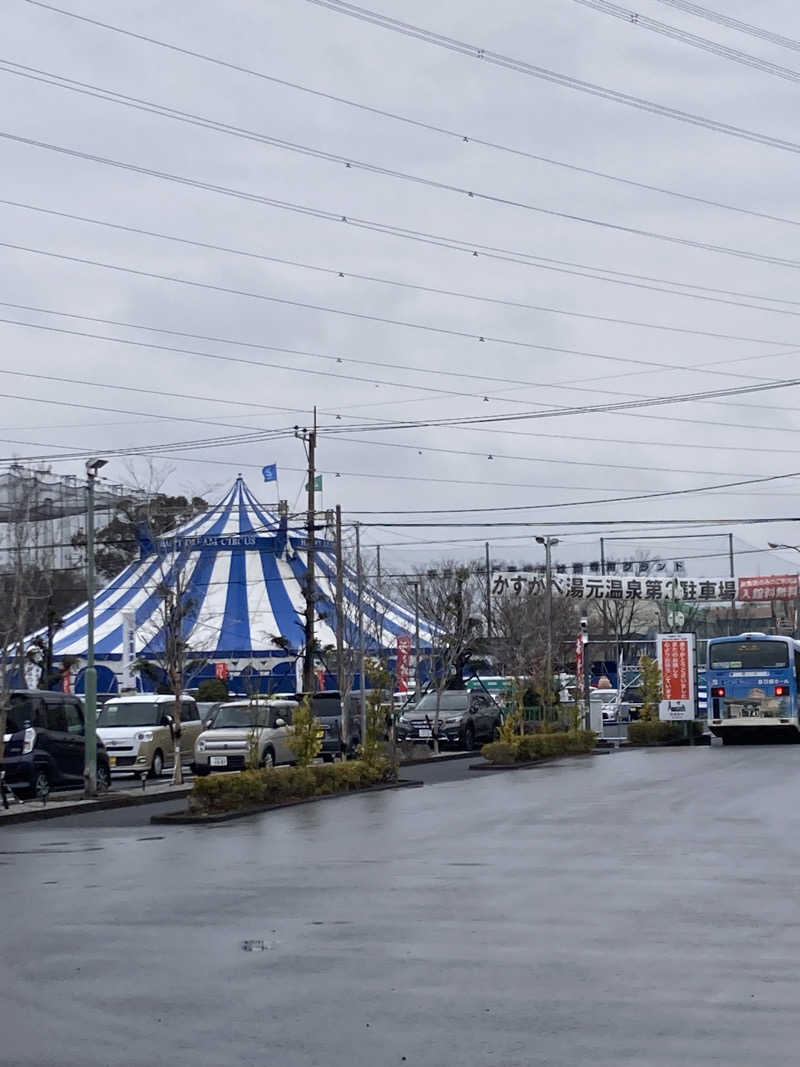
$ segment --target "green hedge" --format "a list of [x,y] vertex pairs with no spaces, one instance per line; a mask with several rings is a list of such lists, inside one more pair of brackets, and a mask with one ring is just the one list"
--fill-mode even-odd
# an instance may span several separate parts
[[195,813],[214,814],[351,791],[395,780],[394,766],[388,760],[381,760],[372,765],[357,761],[317,764],[306,767],[287,767],[270,769],[248,770],[237,773],[214,774],[196,779],[189,800],[189,810]]
[[595,748],[596,736],[593,731],[569,731],[544,733],[527,734],[517,739],[513,743],[495,742],[482,746],[482,754],[487,761],[495,765],[529,762],[553,757],[591,752]]
[[[680,741],[687,737],[686,723],[655,720],[639,720],[630,723],[628,729],[628,740],[630,744],[641,746]],[[690,722],[688,725],[693,736],[698,737],[703,733],[702,722]]]

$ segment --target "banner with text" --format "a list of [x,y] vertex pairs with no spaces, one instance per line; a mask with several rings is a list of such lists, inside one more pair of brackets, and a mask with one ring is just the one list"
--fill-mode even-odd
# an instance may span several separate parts
[[[736,579],[698,579],[621,576],[569,576],[552,574],[553,593],[576,600],[644,601],[689,601],[712,602],[739,599]],[[497,598],[543,594],[547,588],[547,578],[536,573],[503,571],[492,574],[492,595]]]
[[663,698],[659,705],[659,719],[667,721],[689,721],[695,719],[695,634],[657,634],[657,655],[661,673]]

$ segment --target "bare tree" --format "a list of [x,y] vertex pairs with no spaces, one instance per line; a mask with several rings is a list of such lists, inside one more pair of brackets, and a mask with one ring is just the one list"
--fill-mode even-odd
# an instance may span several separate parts
[[[539,592],[530,591],[525,595],[508,594],[494,601],[493,612],[496,653],[502,673],[517,679],[516,692],[520,715],[522,694],[528,686],[537,691],[546,707],[553,706],[553,679],[547,677],[547,608],[545,595]],[[552,608],[552,645],[554,652],[553,665],[555,669],[571,664],[574,654],[575,638],[579,628],[580,608],[576,602],[562,597],[554,597]]]
[[439,751],[440,710],[442,694],[449,688],[464,688],[463,673],[465,665],[480,643],[483,618],[482,603],[483,588],[480,576],[474,569],[450,560],[436,569],[420,569],[415,573],[419,586],[419,604],[421,616],[434,625],[437,631],[436,646],[431,655],[431,675],[436,695],[436,705],[432,728],[435,753]]

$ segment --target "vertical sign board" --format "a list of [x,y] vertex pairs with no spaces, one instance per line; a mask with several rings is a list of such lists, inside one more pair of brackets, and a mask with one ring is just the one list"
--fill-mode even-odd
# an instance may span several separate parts
[[122,613],[122,655],[120,688],[122,692],[135,690],[136,684],[134,673],[136,629],[134,610],[126,610]]
[[396,687],[398,692],[407,693],[408,691],[409,670],[411,646],[411,640],[410,636],[398,636],[397,641],[396,674]]
[[695,719],[696,686],[695,679],[695,636],[692,632],[678,634],[657,634],[657,652],[662,680],[663,698],[659,706],[659,719],[667,721],[690,721]]
[[219,680],[227,680],[229,676],[229,671],[226,663],[215,663],[215,678]]

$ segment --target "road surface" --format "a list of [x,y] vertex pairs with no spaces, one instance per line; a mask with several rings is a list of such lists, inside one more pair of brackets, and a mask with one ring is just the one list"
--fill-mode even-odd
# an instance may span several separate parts
[[6,918],[0,936],[5,981],[0,1004],[1,1061],[15,1067],[273,1064],[283,1067],[398,1065],[643,1067],[782,1065],[795,1062],[800,928],[796,918],[800,864],[799,747],[660,749],[562,761],[529,770],[457,778],[415,790],[381,793],[303,806],[213,827],[69,827],[60,821],[4,830],[0,847]]

